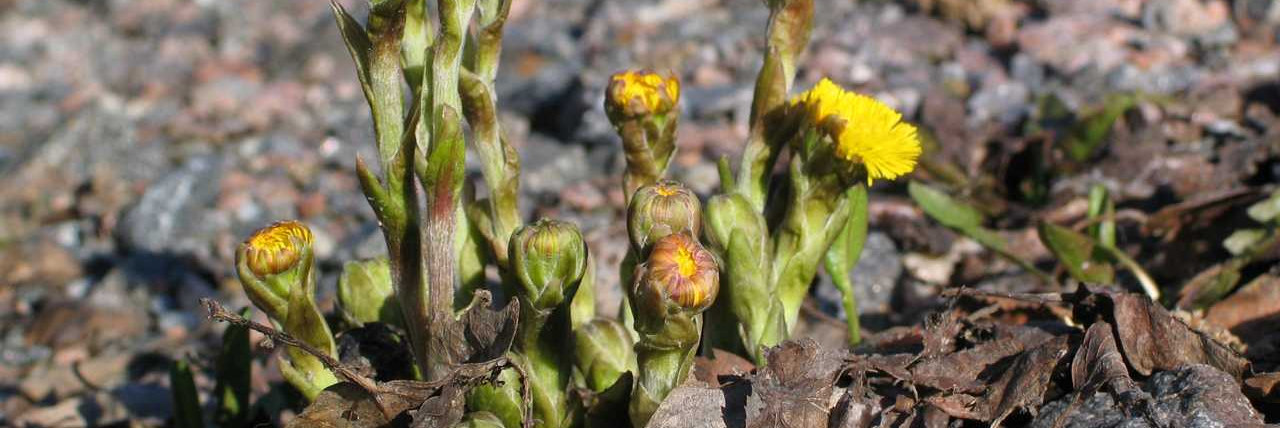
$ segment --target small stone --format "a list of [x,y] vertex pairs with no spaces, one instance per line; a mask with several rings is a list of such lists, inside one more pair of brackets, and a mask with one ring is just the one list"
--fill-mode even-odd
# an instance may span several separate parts
[[207,227],[206,212],[207,207],[213,206],[220,190],[218,184],[225,167],[222,158],[210,157],[199,157],[187,161],[182,167],[162,178],[148,188],[137,205],[126,213],[117,232],[119,238],[124,246],[133,250],[155,253],[190,253],[205,249],[212,240],[207,230],[202,230],[202,225]]

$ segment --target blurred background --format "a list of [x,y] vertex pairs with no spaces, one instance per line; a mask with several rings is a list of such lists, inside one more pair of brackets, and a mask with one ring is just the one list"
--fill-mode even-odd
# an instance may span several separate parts
[[[234,247],[254,230],[279,219],[302,219],[316,233],[322,308],[330,308],[341,262],[385,254],[383,240],[353,173],[356,155],[376,159],[369,111],[327,2],[319,0],[0,0],[0,424],[43,426],[162,424],[171,416],[167,369],[173,358],[191,355],[198,365],[216,353],[220,328],[207,321],[196,300],[210,295],[237,308],[248,304],[233,273]],[[1276,45],[1280,6],[1271,0],[819,0],[812,41],[795,84],[801,90],[824,76],[892,105],[926,132],[926,155],[914,178],[947,183],[982,203],[1019,255],[1052,262],[1035,236],[1035,221],[1071,222],[1082,218],[1089,185],[1103,183],[1129,221],[1121,221],[1120,242],[1170,291],[1231,255],[1220,242],[1247,221],[1242,210],[1267,195],[1280,175],[1280,47]],[[740,153],[768,12],[759,0],[516,0],[507,27],[498,85],[503,127],[522,157],[522,208],[530,219],[547,215],[579,223],[599,264],[598,304],[605,314],[617,313],[617,266],[627,247],[621,187],[622,149],[600,106],[609,74],[635,66],[674,71],[682,79],[680,144],[671,175],[705,196],[719,185],[714,160]],[[928,220],[908,198],[902,181],[877,183],[871,199],[872,231],[855,276],[865,327],[870,333],[914,322],[944,302],[937,293],[950,284],[1009,291],[1034,291],[1037,283],[1015,267]],[[843,342],[840,297],[823,274],[806,315],[805,333],[837,346]],[[273,358],[259,358],[254,391],[283,401]],[[1276,258],[1265,255],[1245,270],[1246,281],[1269,273]],[[362,21],[368,7],[362,0],[342,1]],[[1127,103],[1101,125],[1091,119],[1118,103]],[[212,380],[198,376],[200,390],[210,390]]]

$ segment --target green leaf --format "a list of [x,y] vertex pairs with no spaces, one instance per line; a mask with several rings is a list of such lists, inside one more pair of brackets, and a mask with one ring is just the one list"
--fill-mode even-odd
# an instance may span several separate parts
[[400,306],[395,296],[394,286],[392,282],[389,261],[385,256],[373,259],[358,261],[350,261],[344,264],[342,273],[338,280],[337,295],[342,313],[349,323],[359,325],[374,322],[381,322],[404,327]]
[[1115,248],[1116,238],[1116,230],[1114,218],[1114,203],[1109,196],[1107,188],[1100,184],[1094,184],[1090,189],[1089,198],[1088,217],[1093,223],[1089,228],[1089,235],[1098,241],[1101,245],[1111,248]]
[[1237,256],[1245,253],[1250,247],[1259,242],[1267,236],[1267,231],[1262,229],[1238,229],[1223,241],[1223,245],[1232,255]]
[[491,414],[506,426],[519,427],[525,411],[525,404],[521,395],[522,382],[515,370],[509,368],[502,371],[497,378],[498,382],[482,384],[470,389],[466,395],[467,408],[476,411],[481,411]]
[[176,360],[170,368],[170,380],[174,406],[175,426],[182,428],[196,428],[203,427],[203,417],[198,395],[195,386],[192,372],[186,360]]
[[497,416],[489,412],[483,411],[468,413],[461,421],[453,426],[455,428],[502,428],[506,426]]
[[912,180],[908,186],[908,191],[913,200],[931,217],[943,225],[957,229],[968,229],[980,227],[983,221],[983,215],[975,208],[969,204],[958,201],[941,191],[919,182]]
[[853,282],[849,276],[860,258],[866,239],[868,226],[867,190],[865,186],[857,185],[846,192],[849,198],[851,211],[845,226],[827,252],[825,266],[835,286],[842,294],[842,301],[846,314],[849,345],[856,346],[860,341],[860,329],[859,316]]
[[1085,161],[1092,157],[1104,143],[1114,124],[1122,115],[1136,104],[1136,98],[1131,95],[1116,95],[1108,98],[1103,107],[1095,111],[1085,114],[1074,126],[1071,133],[1063,141],[1063,146],[1072,160],[1079,162]]
[[1008,251],[1008,244],[999,233],[982,227],[983,215],[973,206],[956,200],[941,191],[913,180],[908,187],[908,191],[912,198],[924,211],[929,216],[940,223],[970,238],[1039,278],[1046,284],[1055,284],[1054,279],[1048,274],[1035,267],[1034,263]]
[[1280,218],[1280,190],[1276,190],[1268,199],[1255,204],[1249,207],[1247,214],[1253,219],[1262,223],[1270,223]]
[[1040,238],[1050,250],[1066,268],[1072,277],[1081,282],[1108,284],[1114,282],[1114,269],[1098,249],[1098,244],[1087,236],[1051,223],[1041,223],[1038,228]]
[[[252,358],[248,328],[241,325],[231,325],[224,331],[220,352],[217,359],[216,374],[217,382],[213,394],[219,401],[215,421],[221,426],[243,426],[248,423],[251,416],[250,390],[252,370]],[[252,311],[247,307],[240,312],[241,316],[247,319],[251,317]]]

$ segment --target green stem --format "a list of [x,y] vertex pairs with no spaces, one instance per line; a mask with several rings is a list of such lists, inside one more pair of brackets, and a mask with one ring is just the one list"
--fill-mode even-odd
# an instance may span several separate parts
[[534,307],[534,302],[522,297],[520,301],[521,323],[517,335],[516,350],[524,356],[527,364],[528,380],[532,394],[533,413],[538,420],[538,427],[561,427],[569,424],[566,392],[569,384],[571,368],[569,359],[565,358],[570,336],[568,302],[550,310],[540,310]]
[[690,316],[674,313],[665,327],[655,335],[641,334],[641,339],[635,346],[639,373],[631,396],[630,414],[633,427],[644,427],[667,395],[688,377],[692,364],[702,322],[701,315]]
[[850,214],[847,221],[839,235],[826,254],[826,269],[836,287],[842,294],[842,301],[846,314],[849,342],[851,346],[856,346],[860,341],[860,325],[854,284],[850,276],[860,257],[865,244],[868,228],[868,207],[867,188],[860,184],[848,190],[846,196],[850,203]]

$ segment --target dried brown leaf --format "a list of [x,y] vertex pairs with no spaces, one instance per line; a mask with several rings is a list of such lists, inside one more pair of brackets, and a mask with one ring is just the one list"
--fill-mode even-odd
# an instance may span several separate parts
[[714,358],[698,357],[694,359],[693,374],[696,379],[716,387],[721,386],[720,377],[725,376],[740,377],[748,374],[755,370],[755,366],[748,360],[736,354],[719,349],[713,349]]
[[748,414],[747,427],[806,427],[825,426],[829,418],[829,402],[837,375],[842,365],[842,356],[829,352],[825,352],[811,338],[797,341],[789,341],[766,352],[767,365],[752,379],[753,395],[758,396],[763,403],[763,408],[757,415]]
[[1116,344],[1112,331],[1112,326],[1105,322],[1096,322],[1089,327],[1072,361],[1071,374],[1073,388],[1085,396],[1089,396],[1103,385],[1114,379],[1129,379],[1128,370]]
[[466,361],[472,363],[487,361],[498,358],[505,354],[512,344],[518,324],[519,302],[512,298],[505,307],[496,311],[490,308],[492,304],[492,297],[486,289],[476,291],[469,309],[463,316],[464,335],[470,347],[471,352]]
[[300,414],[285,426],[288,427],[345,428],[380,427],[392,424],[379,408],[372,395],[358,385],[348,382],[343,382],[328,388],[319,394],[313,402]]
[[1245,380],[1243,389],[1247,396],[1255,400],[1271,403],[1280,403],[1280,373],[1274,372],[1268,372],[1255,375]]
[[959,320],[959,314],[951,310],[932,314],[927,319],[924,327],[923,340],[924,349],[920,358],[930,358],[950,353],[956,350],[956,339],[963,327]]
[[998,425],[1015,410],[1026,409],[1033,411],[1043,402],[1045,393],[1049,386],[1050,377],[1058,363],[1066,354],[1069,348],[1068,336],[1060,336],[1022,354],[1018,358],[990,388],[984,398],[987,408],[987,414],[994,417],[993,426]]
[[1227,329],[1247,343],[1251,343],[1255,339],[1274,332],[1275,322],[1280,320],[1280,277],[1270,274],[1264,274],[1238,290],[1234,294],[1210,307],[1206,315],[1206,321],[1219,327]]
[[1208,364],[1226,372],[1238,379],[1242,377],[1249,363],[1231,349],[1209,336],[1194,330],[1175,318],[1165,309],[1144,296],[1116,291],[1099,287],[1087,287],[1086,293],[1092,293],[1111,301],[1111,319],[1115,325],[1115,332],[1122,351],[1131,368],[1146,377],[1156,370],[1172,370],[1186,364]]

